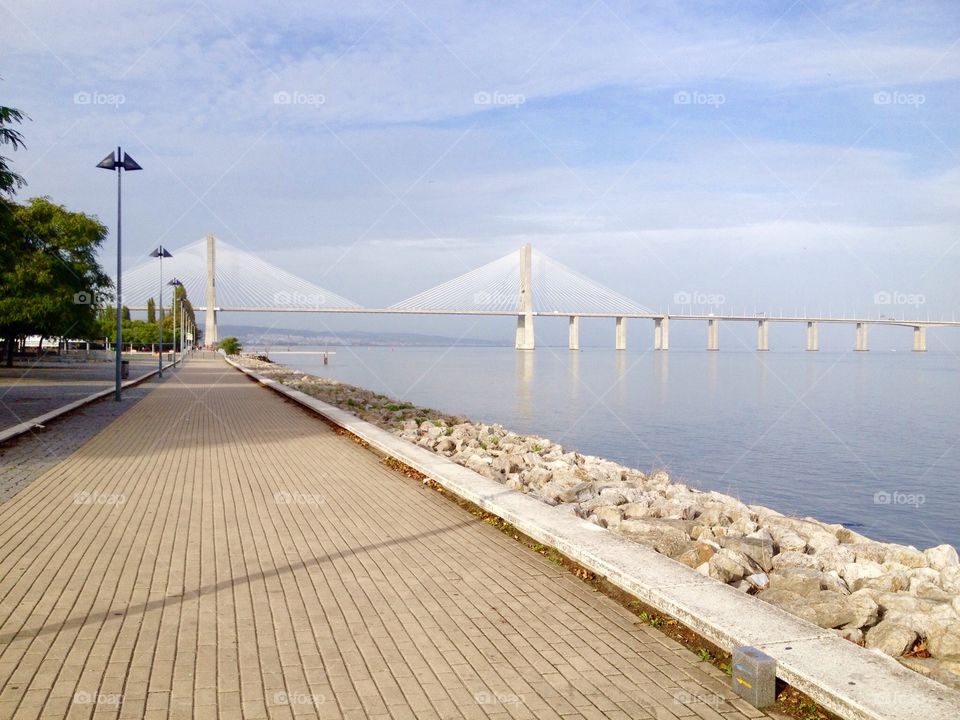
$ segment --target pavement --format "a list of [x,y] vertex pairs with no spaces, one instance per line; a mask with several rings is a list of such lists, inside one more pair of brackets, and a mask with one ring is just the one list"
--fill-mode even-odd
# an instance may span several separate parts
[[[219,359],[196,359],[150,384],[146,395],[0,505],[0,718],[66,717],[73,718],[535,718],[584,717],[728,720],[768,717],[735,697],[724,674],[549,560],[465,512],[418,481],[404,476],[306,410],[252,382]],[[29,435],[17,443],[40,442]]]

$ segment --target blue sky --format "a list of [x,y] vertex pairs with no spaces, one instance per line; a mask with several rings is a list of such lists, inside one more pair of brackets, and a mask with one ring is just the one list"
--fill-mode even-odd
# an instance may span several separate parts
[[[27,148],[14,162],[30,182],[24,196],[46,194],[113,224],[113,179],[92,165],[120,143],[146,168],[125,184],[126,265],[133,266],[158,242],[176,248],[210,232],[366,306],[387,305],[511,251],[525,242],[648,306],[667,309],[679,295],[722,296],[728,309],[854,311],[875,316],[892,310],[876,303],[878,294],[923,296],[923,304],[894,309],[897,314],[951,315],[958,304],[960,193],[960,6],[954,3],[617,3],[439,3],[405,2],[312,3],[190,2],[96,3],[0,0],[0,100],[28,112]],[[349,319],[323,321],[336,327],[444,330],[444,321],[416,325]],[[513,328],[494,322],[477,325],[476,335],[508,338]],[[104,257],[112,265],[112,236]]]

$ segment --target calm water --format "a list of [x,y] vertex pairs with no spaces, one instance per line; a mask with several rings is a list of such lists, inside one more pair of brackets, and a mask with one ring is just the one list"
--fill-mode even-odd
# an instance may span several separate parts
[[913,544],[921,548],[946,542],[960,546],[960,447],[960,362],[950,354],[873,353],[737,352],[671,351],[667,353],[618,352],[598,348],[574,352],[551,347],[521,354],[509,348],[363,348],[338,348],[327,368],[316,354],[270,352],[274,359],[309,373],[335,378],[418,404],[550,438],[569,448],[643,469],[666,468],[673,478],[697,488],[718,490],[786,513],[842,523],[876,539]]

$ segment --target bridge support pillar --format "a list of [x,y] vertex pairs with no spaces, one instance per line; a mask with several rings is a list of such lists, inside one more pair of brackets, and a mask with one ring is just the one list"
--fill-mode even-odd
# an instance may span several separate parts
[[579,332],[580,334],[579,322],[580,318],[577,316],[570,316],[569,321],[568,332],[569,350],[580,350]]
[[215,268],[215,239],[211,232],[207,234],[207,277],[205,323],[204,343],[207,348],[213,349],[218,342],[216,307]]
[[708,336],[707,351],[719,351],[719,326],[717,318],[710,318],[708,321]]
[[769,321],[766,319],[762,319],[758,321],[758,332],[757,351],[769,351]]
[[926,341],[926,326],[914,326],[913,331],[913,352],[926,352],[927,348]]
[[520,286],[518,304],[518,311],[516,339],[516,350],[531,350],[535,348],[533,319],[532,296],[532,246],[528,243],[520,248]]
[[616,350],[626,350],[626,318],[621,316],[616,318],[616,335],[615,340]]
[[814,321],[807,321],[806,342],[806,350],[811,352],[819,350],[819,342],[818,323]]
[[862,322],[856,322],[856,338],[855,351],[859,351],[863,352],[868,351],[868,327],[866,323]]
[[669,317],[655,318],[654,341],[654,350],[665,351],[669,350]]

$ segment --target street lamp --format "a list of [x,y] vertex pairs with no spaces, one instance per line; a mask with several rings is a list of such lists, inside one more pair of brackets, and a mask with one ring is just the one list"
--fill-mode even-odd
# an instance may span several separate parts
[[[173,318],[173,349],[174,357],[173,366],[176,367],[177,359],[177,292],[176,288],[183,286],[183,283],[176,278],[173,278],[166,284],[174,287],[173,294],[172,310]],[[182,319],[181,320],[181,344],[183,337]],[[182,314],[182,302],[181,304],[181,316]]]
[[160,343],[159,354],[159,377],[162,378],[163,364],[163,290],[164,285],[163,282],[162,261],[164,257],[168,258],[173,256],[161,245],[150,253],[150,257],[158,257],[160,260],[160,288],[159,307],[160,311],[159,320],[159,339]]
[[115,376],[115,401],[121,401],[122,326],[121,269],[121,170],[135,171],[143,168],[118,146],[116,154],[112,153],[103,159],[96,167],[117,172],[117,265],[116,288],[117,297],[116,306]]

